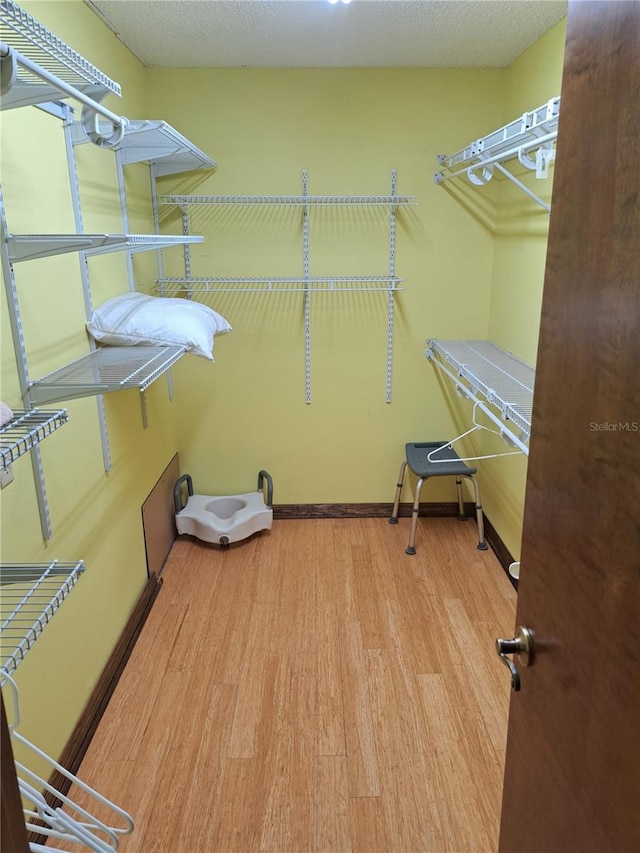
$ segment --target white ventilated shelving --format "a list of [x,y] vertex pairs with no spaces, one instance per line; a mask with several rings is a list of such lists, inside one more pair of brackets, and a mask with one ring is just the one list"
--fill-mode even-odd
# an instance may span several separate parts
[[[157,200],[158,206],[174,206],[182,209],[183,233],[188,234],[190,230],[189,211],[192,207],[211,207],[240,206],[266,208],[298,208],[302,216],[302,275],[298,277],[267,276],[261,277],[240,277],[192,276],[190,248],[185,246],[185,277],[158,277],[156,291],[162,294],[179,293],[189,295],[211,293],[302,293],[304,298],[305,402],[311,403],[311,295],[316,293],[361,292],[382,292],[387,294],[387,339],[386,402],[391,402],[394,320],[394,297],[403,279],[397,276],[395,266],[396,220],[398,208],[416,204],[415,196],[397,194],[397,175],[394,169],[391,173],[391,192],[386,195],[312,195],[308,193],[308,171],[302,170],[302,195],[180,195],[176,194],[160,195]],[[389,214],[389,265],[387,274],[352,276],[313,276],[310,272],[310,211],[340,207],[363,208],[384,208]]]
[[[114,234],[86,234],[82,225],[75,159],[67,142],[67,166],[69,171],[76,234],[40,234],[18,235],[9,233],[3,195],[0,189],[1,261],[23,410],[14,412],[11,420],[0,429],[1,470],[26,453],[31,455],[43,539],[51,539],[52,533],[39,444],[68,420],[66,409],[47,413],[36,408],[37,403],[97,394],[99,412],[104,392],[129,388],[143,391],[185,353],[183,347],[166,347],[98,349],[33,383],[30,377],[14,266],[21,262],[68,252],[78,252],[86,308],[90,308],[90,298],[87,257],[114,251],[136,252],[201,241],[202,237]],[[134,822],[126,813],[89,788],[17,732],[19,715],[17,687],[12,675],[34,645],[84,571],[83,561],[0,564],[0,683],[11,687],[14,699],[14,717],[9,726],[11,736],[24,752],[29,748],[39,763],[45,762],[70,783],[79,785],[102,807],[110,808],[120,823],[108,827],[81,806],[71,818],[69,798],[22,763],[16,761],[18,788],[23,798],[24,818],[28,828],[74,846],[80,843],[87,849],[115,852],[121,835],[132,832]],[[82,104],[82,125],[87,136],[97,147],[112,148],[121,142],[130,123],[100,104],[107,94],[120,95],[120,87],[83,58],[11,0],[0,0],[0,107],[4,110],[37,105],[62,121],[66,139],[74,111],[67,100]],[[53,807],[45,800],[43,791],[57,799]],[[103,448],[106,442],[106,424],[101,420]],[[29,843],[29,850],[43,850],[42,844]],[[147,410],[141,393],[144,423]],[[65,814],[57,806],[58,802],[65,804]]]
[[0,63],[2,67],[2,110],[43,103],[67,97],[83,96],[97,103],[110,93],[121,96],[120,86],[77,53],[11,0],[0,0],[0,39],[4,44],[0,51]]
[[131,389],[143,392],[155,381],[175,364],[187,352],[183,346],[133,346],[129,347],[101,347],[31,383],[30,396],[37,404],[48,403]]
[[198,195],[161,195],[157,202],[162,205],[170,205],[183,207],[196,206],[234,206],[238,205],[255,206],[329,207],[352,206],[358,206],[367,207],[372,206],[397,207],[416,203],[414,196],[401,196],[395,195],[371,196],[303,195],[296,196],[220,196]]
[[400,285],[404,279],[385,276],[357,276],[311,277],[306,278],[286,277],[274,278],[252,277],[218,277],[164,278],[158,281],[156,291],[168,294],[186,294],[215,292],[244,293],[265,293],[312,292],[372,292],[394,290],[401,290]]
[[[166,122],[159,120],[133,120],[128,122],[120,141],[109,146],[115,154],[122,220],[124,228],[128,230],[129,218],[125,185],[125,167],[137,164],[143,164],[149,167],[152,209],[157,243],[148,247],[157,249],[158,279],[164,275],[162,249],[167,248],[175,242],[182,244],[188,254],[188,244],[202,241],[203,237],[193,240],[185,233],[182,238],[169,238],[164,244],[165,235],[161,235],[158,203],[157,178],[188,172],[216,169],[217,163]],[[86,144],[91,141],[83,122],[69,120],[65,123],[68,154],[72,157],[75,146]],[[71,175],[76,223],[80,224],[82,220],[80,211],[79,190],[75,169]],[[130,249],[126,255],[130,288],[134,289],[134,277],[131,256],[137,249]],[[88,315],[92,304],[87,280],[85,286],[85,301]],[[108,125],[103,131],[98,123],[98,137],[109,134]],[[105,450],[105,463],[109,453]]]
[[[480,406],[522,452],[528,455],[527,444],[531,430],[535,369],[529,365],[487,340],[451,340],[429,339],[426,354],[436,368],[450,378],[457,390]],[[500,423],[495,413],[486,404],[492,407],[505,423]],[[513,424],[518,433],[508,425]]]
[[[121,837],[134,831],[134,821],[128,813],[90,787],[20,733],[20,707],[17,684],[13,676],[75,586],[85,569],[84,561],[66,562],[54,560],[49,563],[0,563],[0,685],[12,699],[8,723],[9,737],[21,753],[13,752],[17,786],[21,796],[22,814],[26,829],[35,836],[64,841],[64,849],[80,847],[102,853],[116,853]],[[83,794],[82,805],[71,799],[67,792],[73,786]],[[29,841],[28,848],[32,852],[50,849],[38,841]],[[3,818],[9,827],[17,815],[3,808]],[[54,788],[52,774],[64,780],[65,787]]]
[[105,234],[62,234],[10,235],[7,240],[10,260],[14,263],[67,253],[83,251],[87,256],[92,256],[122,251],[138,252],[168,248],[174,246],[203,242],[204,238],[196,235],[192,236]]
[[560,109],[560,97],[555,97],[539,107],[526,113],[504,126],[472,142],[452,155],[438,155],[439,170],[434,175],[434,183],[441,184],[456,177],[466,176],[473,185],[482,186],[490,181],[496,168],[513,183],[546,210],[550,210],[549,205],[504,167],[504,163],[517,158],[524,167],[535,172],[537,178],[547,178],[550,165],[555,158],[555,142],[557,138]]
[[[215,162],[164,121],[130,121],[103,106],[105,96],[122,94],[119,86],[11,0],[0,0],[0,32],[1,108],[6,110],[37,105],[60,121],[65,135],[68,168],[76,234],[14,234],[9,231],[2,192],[0,196],[1,241],[0,252],[23,409],[28,413],[41,404],[89,396],[96,398],[105,470],[110,471],[111,463],[106,417],[102,393],[136,387],[140,392],[143,426],[149,425],[144,390],[165,372],[172,392],[170,368],[184,353],[184,349],[175,347],[144,348],[138,353],[133,347],[113,348],[110,353],[90,342],[88,355],[33,382],[29,373],[15,270],[21,263],[65,253],[78,253],[86,319],[90,318],[93,309],[87,259],[102,254],[123,251],[127,266],[126,280],[131,291],[134,287],[132,256],[140,251],[157,251],[160,273],[163,249],[180,246],[187,252],[190,245],[204,241],[200,235],[160,235],[155,178],[191,170],[215,168]],[[95,234],[84,231],[74,145],[88,142],[115,152],[123,227],[123,234]],[[123,165],[145,161],[151,169],[152,202],[155,234],[129,234]],[[36,441],[30,445],[43,538],[50,539],[52,534],[42,461]],[[78,103],[82,106],[80,122],[74,118]],[[29,446],[27,438],[19,446]]]
[[50,435],[67,422],[68,416],[66,409],[54,411],[45,411],[35,409],[26,411],[14,411],[12,419],[0,428],[0,462],[3,470],[29,451],[33,449]]
[[85,569],[83,561],[73,562],[60,562],[56,560],[49,563],[4,563],[0,565],[0,680],[3,673],[11,676],[25,657],[70,592]]
[[[123,166],[139,163],[151,165],[156,177],[179,174],[183,172],[205,169],[212,169],[216,167],[216,162],[203,152],[165,121],[157,120],[129,120],[121,141],[113,145],[112,149],[120,155]],[[73,144],[82,144],[90,141],[87,136],[81,123],[77,122],[73,124]]]
[[[188,232],[188,210],[192,207],[256,206],[261,207],[288,207],[299,208],[303,214],[303,234],[306,227],[303,250],[304,275],[300,277],[265,276],[261,277],[197,277],[191,276],[158,278],[156,291],[162,293],[197,293],[220,292],[252,293],[323,292],[395,291],[403,280],[395,275],[395,213],[398,207],[417,204],[414,196],[392,193],[388,195],[368,196],[344,195],[303,195],[259,196],[230,195],[222,196],[200,195],[159,195],[158,205],[178,206],[183,210],[184,230]],[[308,239],[309,222],[306,217],[310,208],[346,207],[382,207],[390,210],[390,273],[385,275],[339,276],[327,276],[315,277],[307,274],[310,266]],[[302,176],[304,189],[307,184],[307,174],[305,169]],[[395,190],[396,176],[395,170],[392,174],[392,189]],[[187,254],[187,265],[190,269],[190,260]]]

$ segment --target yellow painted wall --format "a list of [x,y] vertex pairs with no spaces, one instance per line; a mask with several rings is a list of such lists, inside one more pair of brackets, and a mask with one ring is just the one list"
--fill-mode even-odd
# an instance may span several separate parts
[[[216,339],[215,364],[187,355],[174,370],[175,400],[169,402],[163,380],[148,391],[150,429],[143,432],[136,391],[106,397],[113,470],[104,474],[94,400],[69,402],[70,423],[42,445],[54,532],[51,542],[42,542],[29,460],[18,460],[15,483],[1,493],[3,561],[84,558],[89,570],[18,671],[25,732],[55,755],[63,747],[146,580],[140,506],[176,449],[200,492],[224,494],[250,490],[262,466],[274,476],[276,503],[391,502],[405,441],[449,437],[465,428],[467,415],[444,390],[423,354],[427,337],[488,337],[512,349],[511,328],[528,359],[535,340],[541,278],[535,274],[520,292],[508,287],[522,254],[542,267],[543,246],[538,217],[526,220],[521,234],[507,234],[498,202],[507,190],[492,185],[479,192],[462,182],[435,186],[436,154],[453,151],[555,93],[562,43],[558,28],[508,69],[144,69],[81,1],[24,3],[26,9],[123,86],[123,101],[110,97],[107,106],[132,118],[163,118],[220,162],[216,173],[162,180],[161,192],[248,195],[300,195],[302,169],[307,168],[311,195],[376,195],[389,193],[391,168],[398,169],[398,193],[416,195],[417,205],[399,211],[395,255],[404,290],[395,297],[393,401],[386,404],[387,297],[382,293],[319,294],[311,297],[312,403],[305,404],[303,303],[300,294],[226,294],[205,300],[232,321],[234,333]],[[58,121],[31,108],[2,114],[2,177],[11,231],[73,230],[62,135]],[[193,275],[298,275],[303,272],[300,212],[275,207],[198,210],[192,214],[192,228],[207,240],[193,251]],[[18,276],[32,376],[38,376],[87,350],[78,260],[73,255],[19,265]],[[311,210],[310,275],[386,274],[389,262],[388,212],[382,209]],[[85,145],[78,150],[85,230],[120,231],[112,154]],[[499,476],[483,470],[488,515],[515,553],[519,516],[504,509],[504,495],[517,495],[524,477],[522,460],[506,460]],[[126,288],[124,258],[111,255],[90,261],[95,304]],[[133,231],[151,230],[145,166],[127,169]],[[17,384],[4,299],[2,305],[2,399],[17,407]],[[148,255],[135,261],[136,287],[151,292],[155,272]],[[433,481],[425,492],[425,500],[453,500],[452,484]],[[182,228],[175,209],[163,208],[163,228],[176,233]],[[180,254],[164,253],[167,274],[180,274]]]
[[[2,562],[84,560],[88,569],[16,673],[21,702],[21,731],[55,756],[65,744],[147,580],[140,506],[177,449],[166,385],[161,381],[147,392],[151,428],[143,430],[138,392],[129,391],[105,397],[112,464],[109,475],[104,469],[94,397],[42,408],[67,407],[70,421],[41,445],[53,532],[50,542],[42,539],[30,458],[21,458],[14,465],[15,481],[1,492]],[[1,172],[8,226],[12,233],[74,233],[62,124],[59,120],[32,107],[2,112]],[[72,254],[15,265],[31,377],[35,379],[85,353],[88,348],[78,255]],[[123,100],[110,95],[105,105],[133,118],[146,116],[144,69],[82,2],[24,3],[24,8],[123,87]],[[87,144],[77,149],[85,231],[121,233],[114,154]],[[119,252],[90,260],[94,304],[127,289],[125,259]],[[148,169],[141,165],[127,168],[127,181],[132,192],[132,228],[145,234],[153,230],[148,193]],[[1,299],[2,341],[2,399],[15,409],[21,406],[4,290]],[[136,277],[143,276],[143,267],[136,262]]]
[[[223,195],[300,195],[302,170],[307,168],[310,195],[388,195],[392,168],[397,168],[399,193],[415,195],[418,205],[399,211],[395,253],[397,274],[404,278],[403,291],[396,296],[392,403],[386,404],[387,296],[383,293],[337,293],[312,295],[311,342],[312,403],[305,404],[303,297],[299,294],[216,294],[202,298],[231,321],[235,331],[215,342],[216,366],[187,358],[176,368],[179,444],[183,470],[192,473],[197,491],[212,494],[237,493],[253,488],[257,471],[264,466],[273,475],[276,503],[391,502],[405,442],[428,437],[447,438],[455,428],[424,350],[427,336],[487,336],[494,234],[433,181],[437,154],[468,142],[482,122],[501,123],[506,72],[499,70],[369,69],[149,69],[149,88],[152,111],[166,118],[219,162],[218,172],[202,181],[167,180],[167,190]],[[193,276],[299,276],[303,269],[301,212],[274,207],[193,210],[192,229],[207,238],[193,253]],[[361,207],[310,211],[310,275],[386,274],[389,267],[388,210]],[[432,482],[426,499],[449,500],[456,494],[451,483]],[[179,229],[178,210],[164,212],[165,227]]]
[[[488,334],[489,339],[531,365],[535,366],[544,275],[549,217],[546,211],[505,179],[499,184]],[[566,24],[563,20],[516,60],[507,71],[503,119],[505,123],[559,95],[561,86]],[[515,558],[519,559],[526,476],[526,459],[523,455],[480,462],[484,505],[488,516]],[[553,165],[548,179],[537,180],[534,174],[525,170],[516,160],[506,166],[548,204],[551,200]],[[481,452],[498,453],[507,449],[501,441],[490,438],[479,445]]]

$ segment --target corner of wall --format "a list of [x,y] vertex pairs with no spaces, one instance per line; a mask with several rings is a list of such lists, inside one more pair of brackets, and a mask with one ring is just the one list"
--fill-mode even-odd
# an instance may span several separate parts
[[[495,237],[489,313],[488,336],[493,342],[530,364],[535,364],[544,276],[548,227],[548,213],[506,180],[500,185],[499,202],[499,216]],[[506,71],[504,119],[506,123],[560,94],[567,22],[563,19],[513,62]],[[515,558],[519,557],[526,479],[526,464],[501,461],[483,468],[483,500],[490,520]],[[539,181],[519,170],[517,161],[514,173],[546,201],[551,201],[552,177]]]

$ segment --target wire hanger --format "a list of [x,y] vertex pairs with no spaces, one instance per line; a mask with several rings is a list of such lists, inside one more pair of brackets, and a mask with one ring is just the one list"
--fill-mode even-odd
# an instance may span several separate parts
[[[96,853],[112,853],[118,849],[120,836],[132,833],[134,826],[133,820],[127,812],[96,791],[15,730],[20,721],[18,690],[16,683],[6,672],[0,672],[0,687],[10,685],[12,697],[12,719],[7,723],[11,739],[24,750],[28,750],[55,770],[85,794],[89,795],[95,803],[114,813],[118,819],[119,826],[109,826],[95,816],[87,809],[79,805],[69,796],[64,794],[17,759],[15,763],[19,790],[23,798],[23,808],[27,828],[37,833],[76,845],[80,842]],[[66,807],[65,811],[60,807],[53,808],[44,798],[43,791],[50,793]],[[48,848],[34,842],[30,844],[30,851],[44,851]]]
[[500,453],[451,459],[447,458],[433,458],[434,455],[446,449],[452,449],[453,445],[474,432],[482,430],[491,433],[500,437],[504,443],[513,446],[504,431],[490,428],[478,422],[476,414],[476,410],[479,406],[483,410],[482,401],[476,401],[473,406],[472,417],[472,422],[473,426],[462,434],[429,452],[427,456],[427,461],[435,463],[450,463],[465,462],[502,457],[521,454],[521,450],[516,450]]

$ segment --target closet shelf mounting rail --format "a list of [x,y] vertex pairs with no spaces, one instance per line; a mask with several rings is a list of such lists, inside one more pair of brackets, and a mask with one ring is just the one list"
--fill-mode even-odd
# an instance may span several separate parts
[[12,419],[0,428],[0,455],[2,470],[35,447],[47,437],[68,421],[68,415],[65,409],[54,411],[45,411],[34,409],[27,411],[14,411]]
[[[548,211],[548,205],[506,169],[503,163],[516,158],[528,169],[535,171],[537,178],[547,178],[550,163],[555,159],[555,141],[557,137],[560,108],[560,97],[555,97],[536,109],[526,113],[503,127],[476,140],[452,155],[438,155],[437,159],[441,169],[434,174],[434,182],[438,184],[465,174],[470,182],[478,186],[486,184],[492,178],[494,166],[512,182]],[[528,153],[536,149],[535,159]]]
[[60,562],[55,560],[50,563],[0,564],[0,681],[3,674],[11,676],[33,645],[71,590],[85,569],[84,561],[72,562]]
[[29,396],[34,404],[48,403],[131,389],[136,389],[143,392],[183,356],[187,350],[179,346],[162,346],[106,347],[99,348],[30,384]]
[[[509,437],[518,448],[528,455],[527,443],[530,437],[535,375],[534,368],[489,341],[483,340],[449,340],[429,339],[425,355],[439,370],[449,377],[458,391],[469,399],[480,404],[482,409]],[[501,423],[492,410],[487,407],[486,402],[497,409],[502,419],[513,424],[520,431],[519,435]]]
[[152,235],[98,234],[41,234],[33,235],[9,235],[7,242],[10,261],[14,263],[71,252],[83,251],[90,256],[125,250],[132,252],[137,252],[162,249],[179,245],[203,242],[204,237],[197,235],[190,236]]

